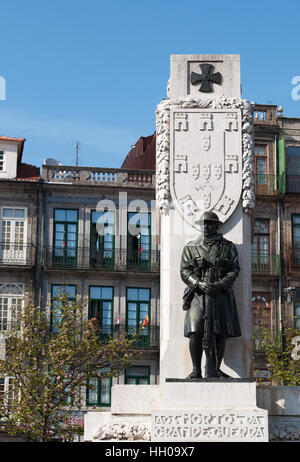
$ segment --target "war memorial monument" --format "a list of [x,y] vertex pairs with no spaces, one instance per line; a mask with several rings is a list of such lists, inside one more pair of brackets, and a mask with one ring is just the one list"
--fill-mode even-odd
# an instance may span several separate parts
[[157,138],[156,157],[156,200],[160,215],[161,238],[160,313],[160,383],[156,385],[113,385],[111,412],[101,413],[89,412],[86,422],[97,430],[100,440],[114,438],[114,428],[119,425],[131,436],[133,427],[138,429],[140,440],[163,441],[235,442],[268,441],[268,415],[266,410],[258,408],[256,402],[256,383],[252,379],[252,329],[250,303],[251,285],[251,217],[250,212],[254,205],[253,138],[252,105],[241,97],[240,66],[240,55],[171,55],[170,76],[166,98],[157,106],[156,133]]

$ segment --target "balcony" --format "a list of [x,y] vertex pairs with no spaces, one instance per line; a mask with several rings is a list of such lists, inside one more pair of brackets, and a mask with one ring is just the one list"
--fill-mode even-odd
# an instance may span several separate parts
[[268,174],[255,174],[255,191],[256,195],[278,195],[279,193],[280,186],[280,182],[276,175]]
[[280,275],[280,255],[256,255],[252,254],[252,274],[257,275],[263,275],[276,276]]
[[253,116],[253,120],[255,125],[269,125],[273,126],[277,125],[277,121],[276,112],[277,106],[275,105],[264,105],[256,104],[254,105]]
[[35,255],[35,246],[32,244],[23,244],[21,243],[15,244],[4,242],[0,242],[0,266],[33,266],[35,262],[34,263]]
[[113,328],[109,326],[103,326],[99,328],[99,335],[102,342],[107,342],[111,339],[119,340],[123,338],[134,339],[133,348],[146,349],[158,349],[160,340],[159,327],[157,326],[148,326],[144,328],[136,329],[129,328],[123,325],[119,325]]
[[117,249],[103,252],[91,251],[90,248],[76,248],[48,247],[43,249],[43,264],[45,268],[52,269],[75,269],[84,270],[134,272],[148,272],[152,273],[159,272],[160,264],[160,256],[159,251],[143,252],[130,252],[125,249]]
[[100,186],[116,187],[118,188],[122,187],[154,189],[155,187],[155,172],[149,170],[119,169],[115,169],[88,167],[64,166],[42,165],[42,179],[48,183],[77,185]]

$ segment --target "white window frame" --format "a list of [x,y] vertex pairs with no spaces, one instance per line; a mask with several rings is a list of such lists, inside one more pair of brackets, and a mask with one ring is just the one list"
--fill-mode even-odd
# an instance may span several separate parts
[[[25,264],[26,260],[27,246],[26,248],[27,240],[27,207],[22,207],[11,205],[6,205],[1,207],[0,208],[0,262],[10,264],[18,263]],[[23,242],[16,242],[15,239],[16,222],[24,222],[23,235]],[[21,218],[17,217],[4,217],[4,209],[23,210],[24,212],[24,217]],[[11,225],[10,242],[4,242],[3,231],[3,221],[10,221]]]
[[[7,283],[3,283],[5,284],[0,284],[0,299],[4,298],[8,298],[7,312],[6,325],[6,329],[3,329],[2,316],[2,311],[0,308],[0,332],[7,332],[11,329],[12,325],[12,323],[14,320],[12,317],[12,299],[21,300],[20,307],[19,305],[20,310],[22,310],[24,302],[24,286],[21,284]],[[8,291],[7,293],[1,293],[1,289],[2,289],[7,285],[14,285],[18,287],[22,293],[16,294],[18,293],[13,293]],[[21,330],[21,327],[17,330]]]
[[14,398],[16,398],[16,396],[14,392],[14,388],[12,391],[12,395],[10,395],[11,389],[11,384],[12,386],[11,380],[13,380],[13,378],[9,376],[4,376],[6,377],[1,376],[3,377],[0,377],[1,380],[4,380],[4,384],[3,391],[1,389],[1,385],[0,388],[0,402],[1,400],[2,395],[3,397],[3,402],[6,407],[7,405],[9,400],[13,401]]
[[5,172],[5,151],[1,149],[0,150],[0,156],[2,155],[2,160],[0,157],[0,164],[3,163],[2,164],[2,168],[1,168],[1,164],[0,166],[0,172]]

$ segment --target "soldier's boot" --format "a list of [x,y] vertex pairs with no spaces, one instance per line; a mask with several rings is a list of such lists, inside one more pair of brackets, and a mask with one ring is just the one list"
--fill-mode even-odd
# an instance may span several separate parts
[[205,374],[206,378],[219,378],[216,367],[216,362],[214,356],[211,351],[207,350],[205,351],[206,357]]
[[190,355],[192,360],[193,368],[192,372],[186,378],[186,380],[190,380],[200,378],[202,378],[201,371],[202,348],[202,336],[198,333],[192,333],[190,336],[190,340],[189,345]]
[[216,370],[219,377],[220,378],[230,378],[230,376],[220,370],[221,363],[223,359],[224,355],[226,338],[224,336],[218,335],[216,337],[217,354],[216,363]]

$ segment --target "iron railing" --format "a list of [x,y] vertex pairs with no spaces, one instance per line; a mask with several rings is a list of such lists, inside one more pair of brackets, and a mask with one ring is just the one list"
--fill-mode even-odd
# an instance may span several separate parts
[[2,241],[0,244],[0,266],[5,265],[25,266],[27,265],[34,266],[35,250],[35,246],[31,243],[27,244],[23,243],[11,243]]
[[278,194],[279,192],[279,187],[277,175],[267,174],[255,174],[255,193],[258,195],[271,195]]
[[68,268],[72,269],[85,269],[101,271],[124,271],[147,272],[158,272],[160,264],[159,250],[151,251],[135,252],[124,249],[117,249],[100,252],[95,249],[85,248],[59,247],[45,247],[43,250],[43,264],[45,268],[60,269],[64,269]]
[[258,255],[252,254],[252,262],[251,260],[252,268],[252,274],[267,275],[279,275],[280,273],[280,255],[272,255],[266,254]]
[[126,338],[134,341],[132,345],[133,348],[159,348],[159,342],[160,338],[159,330],[159,326],[154,326],[150,325],[145,327],[140,327],[140,328],[129,326],[124,325],[112,326],[102,326],[96,325],[95,327],[99,332],[99,336],[103,342],[107,342],[112,339],[117,339]]

